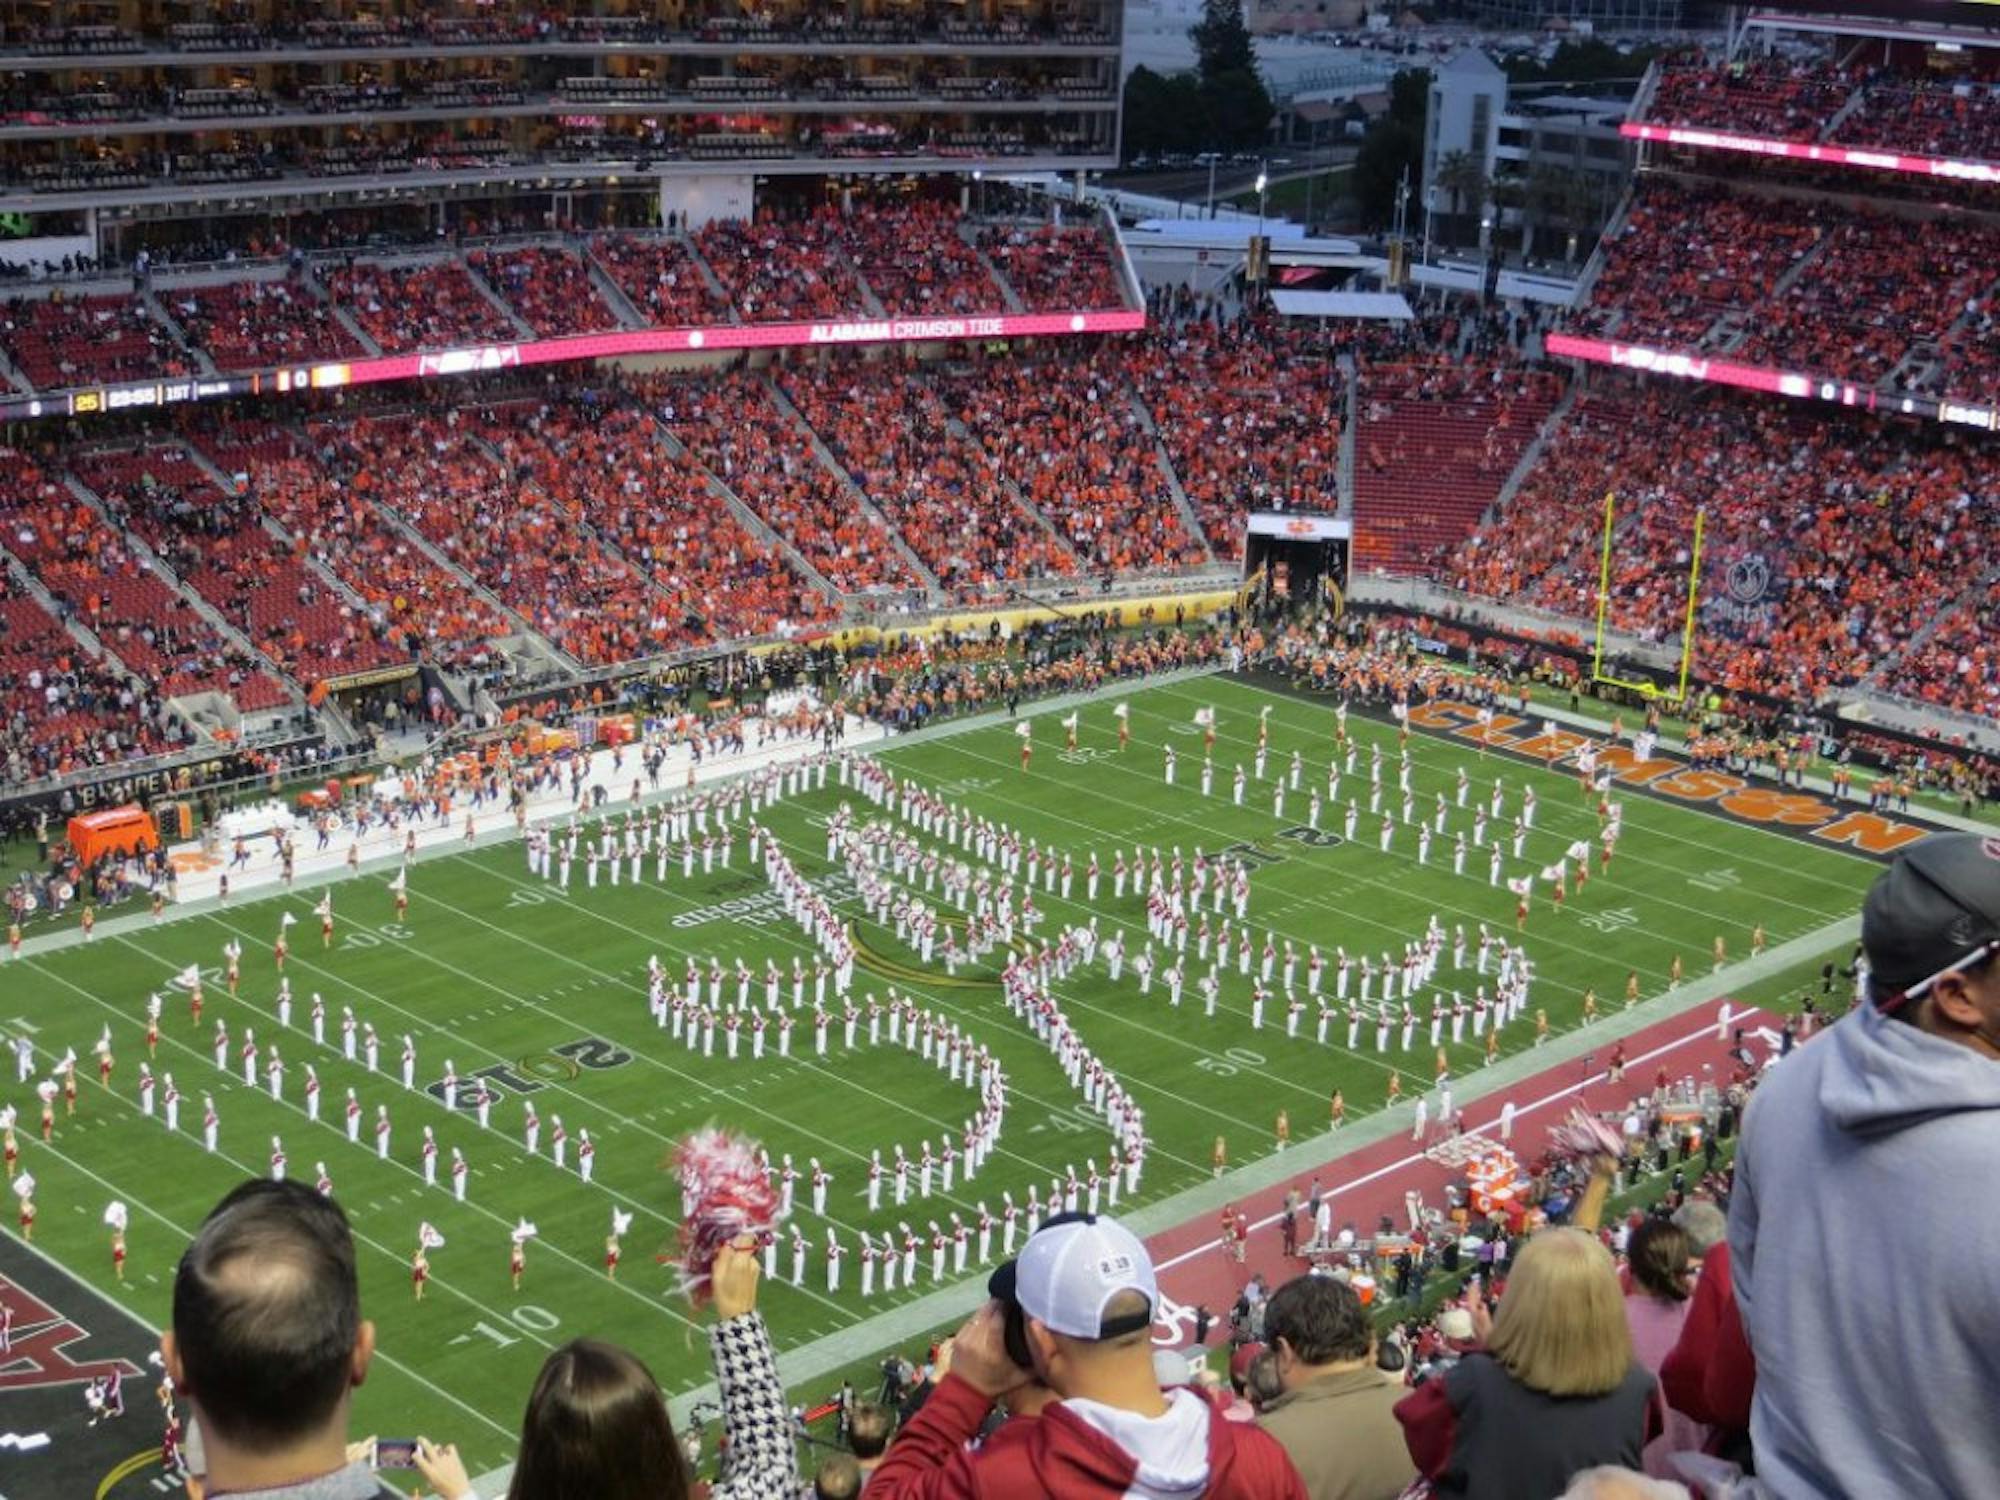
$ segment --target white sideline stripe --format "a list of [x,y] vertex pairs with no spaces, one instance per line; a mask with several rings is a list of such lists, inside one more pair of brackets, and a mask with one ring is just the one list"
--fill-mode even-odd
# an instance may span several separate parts
[[[1329,1200],[1425,1161],[1428,1154],[1419,1150],[1331,1189],[1325,1195]],[[1610,1080],[1608,1068],[1516,1108],[1518,1119],[1601,1082]],[[1655,1059],[1711,1034],[1715,1027],[1706,1025],[1627,1061],[1627,1068]],[[1165,1272],[1214,1250],[1222,1242],[1219,1236],[1205,1241],[1195,1247],[1156,1264],[1156,1274]],[[1261,1229],[1276,1224],[1283,1215],[1278,1211],[1252,1222],[1251,1229]],[[1752,1007],[1732,1017],[1730,1025],[1767,1013],[1760,1007]],[[1497,1129],[1500,1116],[1496,1111],[1490,1125]],[[1468,1133],[1476,1132],[1479,1127],[1468,1127]]]

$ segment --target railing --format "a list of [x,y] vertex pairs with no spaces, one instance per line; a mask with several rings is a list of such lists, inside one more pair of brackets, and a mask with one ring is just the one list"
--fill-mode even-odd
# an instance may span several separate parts
[[[1362,571],[1351,578],[1347,597],[1353,602],[1384,604],[1450,619],[1466,619],[1500,629],[1539,635],[1560,632],[1565,638],[1590,640],[1594,629],[1591,622],[1525,605],[1506,604],[1419,578]],[[1663,670],[1678,670],[1680,652],[1623,632],[1607,630],[1604,637],[1606,648],[1626,657]]]

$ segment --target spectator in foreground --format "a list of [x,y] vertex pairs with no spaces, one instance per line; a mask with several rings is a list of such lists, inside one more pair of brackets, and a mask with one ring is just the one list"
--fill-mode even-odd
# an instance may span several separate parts
[[1688,1490],[1677,1482],[1667,1482],[1620,1468],[1601,1466],[1584,1471],[1576,1476],[1558,1500],[1687,1500]]
[[1353,1288],[1335,1279],[1303,1275],[1279,1288],[1268,1300],[1264,1326],[1275,1353],[1282,1393],[1262,1409],[1258,1424],[1277,1438],[1298,1469],[1312,1500],[1394,1500],[1416,1476],[1393,1409],[1404,1392],[1400,1382],[1393,1383],[1378,1369],[1373,1328]]
[[[1692,1255],[1688,1234],[1674,1221],[1649,1216],[1632,1232],[1627,1250],[1631,1287],[1624,1304],[1636,1362],[1657,1376],[1680,1339],[1691,1309],[1691,1290],[1699,1262]],[[1669,1399],[1661,1435],[1649,1444],[1644,1457],[1646,1472],[1660,1478],[1671,1477],[1667,1456],[1676,1451],[1704,1451],[1710,1434],[1701,1423],[1673,1409]]]
[[1992,1191],[2000,1118],[2000,839],[1948,832],[1905,849],[1868,892],[1861,921],[1871,989],[1865,1003],[1774,1068],[1752,1099],[1738,1155],[1730,1221],[1734,1291],[1758,1368],[1751,1423],[1759,1479],[1779,1498],[1896,1496],[1906,1500],[2000,1494],[2000,1425],[1993,1416],[2000,1386],[2000,1281],[1989,1255],[1968,1266],[1965,1247],[2000,1243],[2000,1196]]
[[[621,1347],[581,1338],[551,1352],[529,1397],[508,1500],[549,1500],[553,1497],[588,1496],[593,1500],[684,1500],[691,1492],[690,1478],[658,1383],[644,1364]],[[759,1262],[754,1251],[725,1246],[716,1259],[712,1284],[717,1322],[708,1334],[723,1408],[722,1474],[707,1492],[714,1500],[790,1500],[800,1489],[790,1421],[769,1335],[755,1309]],[[474,1493],[454,1447],[419,1439],[418,1467],[443,1500],[471,1500]]]
[[[1305,1500],[1306,1491],[1278,1442],[1250,1425],[1230,1423],[1192,1389],[1160,1390],[1154,1375],[1150,1335],[1159,1293],[1147,1250],[1131,1232],[1104,1216],[1063,1214],[1048,1220],[988,1282],[992,1298],[967,1321],[941,1360],[947,1370],[925,1408],[905,1426],[866,1490],[876,1500],[942,1500],[946,1497],[1060,1495],[1066,1500],[1204,1496],[1220,1500]],[[975,1453],[966,1447],[1002,1397],[1011,1416]]]
[[837,1452],[824,1457],[816,1472],[811,1492],[815,1500],[852,1500],[861,1493],[864,1483],[862,1468],[851,1454]]
[[192,1407],[203,1436],[205,1491],[253,1500],[375,1500],[395,1494],[381,1486],[346,1436],[352,1390],[364,1381],[374,1350],[374,1326],[361,1317],[352,1237],[343,1210],[303,1182],[257,1180],[244,1183],[225,1196],[204,1221],[179,1263],[174,1283],[172,1325],[160,1342],[165,1371]]
[[863,1401],[856,1404],[850,1421],[849,1446],[860,1468],[865,1483],[878,1467],[887,1448],[894,1425],[894,1415],[890,1409],[876,1402]]
[[1570,1227],[1534,1234],[1515,1262],[1489,1333],[1484,1327],[1484,1301],[1475,1301],[1474,1322],[1484,1343],[1443,1374],[1427,1381],[1395,1408],[1413,1458],[1437,1496],[1482,1500],[1544,1500],[1559,1493],[1579,1471],[1603,1464],[1636,1468],[1644,1445],[1655,1429],[1656,1380],[1634,1361],[1617,1277],[1610,1254],[1592,1233]]
[[1656,1373],[1678,1339],[1688,1313],[1692,1273],[1687,1235],[1678,1226],[1662,1218],[1648,1216],[1632,1231],[1626,1251],[1632,1286],[1624,1304],[1635,1360]]

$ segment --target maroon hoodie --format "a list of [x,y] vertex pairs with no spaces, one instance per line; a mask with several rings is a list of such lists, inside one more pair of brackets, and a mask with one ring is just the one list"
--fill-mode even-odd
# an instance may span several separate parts
[[1756,1380],[1755,1362],[1734,1297],[1729,1245],[1722,1241],[1706,1253],[1679,1340],[1662,1365],[1659,1376],[1668,1405],[1692,1418],[1718,1428],[1747,1431]]
[[1307,1500],[1305,1486],[1281,1446],[1260,1428],[1226,1421],[1209,1402],[1192,1390],[1170,1390],[1168,1414],[1151,1420],[1086,1401],[1050,1403],[1039,1416],[1010,1419],[977,1449],[968,1448],[994,1403],[956,1375],[948,1374],[921,1411],[906,1425],[867,1484],[870,1500],[1016,1500],[1046,1493],[1072,1500]]

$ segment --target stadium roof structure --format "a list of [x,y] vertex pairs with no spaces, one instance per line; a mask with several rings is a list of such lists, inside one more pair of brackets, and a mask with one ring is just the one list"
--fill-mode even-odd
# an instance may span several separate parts
[[[1759,9],[1745,17],[1742,24],[1747,28],[1926,43],[1933,45],[1986,48],[2000,46],[2000,6],[1990,6],[1993,16],[1991,25],[1955,24],[1928,17],[1820,13],[1805,9]],[[1977,8],[1973,6],[1943,7],[1961,13]]]

